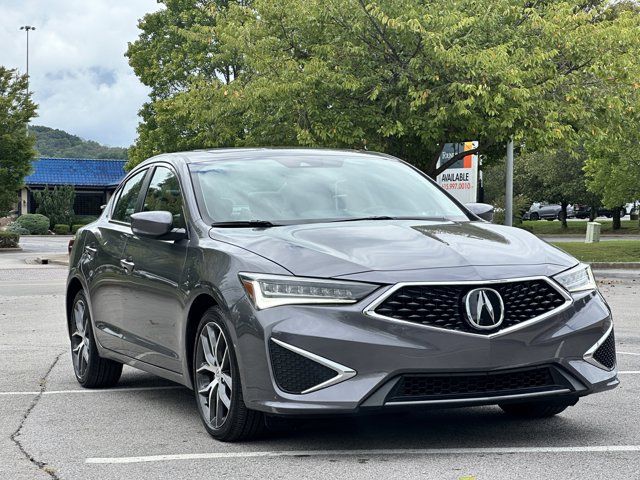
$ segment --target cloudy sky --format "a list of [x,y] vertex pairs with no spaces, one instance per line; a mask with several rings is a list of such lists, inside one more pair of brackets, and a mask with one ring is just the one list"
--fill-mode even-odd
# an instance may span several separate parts
[[23,25],[33,25],[37,29],[30,33],[30,87],[39,106],[38,117],[31,123],[62,129],[86,139],[91,139],[110,146],[128,146],[135,140],[138,109],[147,97],[147,89],[138,80],[124,57],[128,42],[138,38],[137,22],[144,14],[159,9],[156,0],[0,0],[0,65],[25,71],[26,34],[18,28]]

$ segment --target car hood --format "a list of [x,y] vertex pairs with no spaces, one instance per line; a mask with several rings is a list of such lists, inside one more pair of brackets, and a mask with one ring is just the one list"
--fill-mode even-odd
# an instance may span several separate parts
[[[540,274],[548,274],[550,265],[560,267],[552,269],[559,271],[574,265],[578,262],[571,256],[541,240],[525,230],[480,222],[452,222],[409,220],[379,220],[336,223],[316,223],[266,228],[238,228],[228,229],[214,228],[210,230],[211,238],[241,247],[275,262],[298,276],[333,277],[371,271],[389,271],[484,266],[540,266]],[[521,274],[515,269],[514,276]]]

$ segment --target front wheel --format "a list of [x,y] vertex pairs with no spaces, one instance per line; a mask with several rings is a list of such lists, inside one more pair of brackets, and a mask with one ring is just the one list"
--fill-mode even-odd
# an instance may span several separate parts
[[123,366],[121,363],[99,357],[94,336],[87,299],[83,291],[79,291],[75,296],[71,313],[70,328],[71,351],[74,370],[77,381],[85,388],[102,388],[115,386],[120,378]]
[[571,401],[561,400],[537,400],[539,401],[524,402],[503,404],[499,404],[499,406],[503,411],[509,415],[516,417],[533,419],[538,418],[546,418],[554,416],[562,412],[567,408],[575,404],[576,400]]
[[219,440],[229,442],[249,439],[258,435],[264,428],[264,418],[261,412],[250,410],[244,404],[236,354],[224,321],[224,315],[219,308],[213,307],[205,312],[199,324],[194,342],[193,376],[196,401],[201,420],[209,434]]

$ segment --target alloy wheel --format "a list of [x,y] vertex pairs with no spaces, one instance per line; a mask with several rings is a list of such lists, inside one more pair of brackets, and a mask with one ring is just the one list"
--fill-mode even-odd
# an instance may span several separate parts
[[229,348],[226,336],[219,326],[213,322],[205,324],[200,333],[199,338],[200,344],[197,349],[196,358],[196,386],[198,394],[198,398],[203,414],[204,419],[211,428],[219,430],[225,422],[231,409],[232,385],[231,362],[229,356]]
[[88,318],[86,304],[84,300],[81,298],[76,301],[73,310],[73,324],[74,330],[71,338],[72,356],[74,368],[77,376],[81,378],[85,375],[89,361],[89,356],[90,342],[88,336]]

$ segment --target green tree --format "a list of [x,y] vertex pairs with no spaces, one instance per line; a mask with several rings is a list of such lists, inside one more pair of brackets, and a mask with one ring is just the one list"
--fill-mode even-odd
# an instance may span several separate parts
[[75,197],[75,190],[73,186],[67,185],[63,186],[56,186],[52,189],[46,188],[40,191],[33,191],[34,198],[37,204],[37,213],[44,215],[49,218],[51,228],[59,224],[63,224],[71,226],[73,222],[74,212],[73,208]]
[[78,136],[72,135],[62,130],[41,126],[32,125],[29,129],[30,134],[35,137],[35,147],[39,156],[65,158],[87,158],[110,159],[127,159],[127,149],[118,147],[109,147],[90,140],[84,140]]
[[[620,206],[640,198],[640,83],[633,83],[623,89],[618,89],[616,98],[594,99],[599,122],[593,129],[585,144],[586,152],[588,157],[585,166],[588,188],[601,198],[604,206],[613,210],[613,229],[621,229],[620,214]],[[619,122],[617,118],[624,118],[624,122]]]
[[628,202],[634,201],[640,198],[640,146],[638,138],[633,138],[613,146],[598,148],[594,148],[585,166],[589,189],[602,197],[602,204],[613,211],[613,230],[621,228],[620,213],[620,207]]
[[592,193],[588,191],[584,172],[585,156],[584,151],[570,152],[562,150],[542,150],[523,155],[517,162],[518,168],[518,183],[519,191],[533,201],[546,201],[559,204],[561,208],[560,218],[563,228],[567,228],[567,206],[576,203],[590,205],[594,211],[600,203],[599,198]]
[[366,148],[390,153],[409,160],[434,177],[449,166],[435,167],[444,143],[479,140],[479,151],[492,160],[510,136],[530,150],[545,148],[576,149],[598,120],[592,99],[610,100],[638,78],[639,20],[633,9],[598,0],[579,4],[570,1],[536,2],[508,0],[449,0],[441,2],[419,2],[415,0],[282,0],[228,1],[166,0],[166,9],[147,15],[140,24],[141,37],[128,47],[129,62],[143,82],[152,89],[151,101],[142,108],[138,139],[131,152],[131,165],[162,151],[221,146],[290,145]]
[[27,90],[27,76],[21,76],[14,70],[0,66],[0,216],[11,210],[17,199],[17,192],[23,185],[24,178],[28,175],[31,169],[31,160],[34,156],[33,143],[33,138],[26,135],[26,125],[36,114],[36,106],[31,100],[30,94]]

